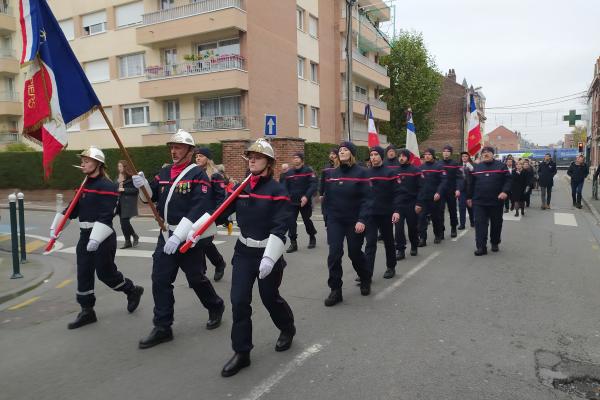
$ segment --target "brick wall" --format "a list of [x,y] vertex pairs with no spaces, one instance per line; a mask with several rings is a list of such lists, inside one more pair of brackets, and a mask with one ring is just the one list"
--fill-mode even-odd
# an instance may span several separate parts
[[[248,140],[222,140],[223,148],[223,162],[226,173],[229,177],[239,181],[244,179],[247,169],[247,163],[243,160],[242,156],[244,152],[252,142]],[[297,152],[304,152],[304,139],[296,138],[275,138],[270,141],[276,156],[276,161],[275,178],[277,179],[281,171],[281,163],[291,163],[292,155]]]
[[[455,74],[449,74],[443,81],[442,92],[438,101],[432,113],[434,120],[434,130],[427,140],[418,144],[421,151],[426,148],[430,147],[434,148],[437,152],[441,152],[444,145],[449,144],[453,147],[455,152],[462,152],[463,145],[464,131],[463,122],[466,104],[466,95],[465,88],[461,85],[455,82],[456,77]],[[416,128],[418,133],[418,126]]]

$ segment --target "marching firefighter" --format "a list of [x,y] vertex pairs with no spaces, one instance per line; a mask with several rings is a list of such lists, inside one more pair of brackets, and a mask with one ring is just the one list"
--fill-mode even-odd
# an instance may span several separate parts
[[481,256],[487,254],[488,225],[490,228],[490,236],[491,250],[495,252],[499,251],[503,219],[503,205],[508,196],[511,185],[511,177],[505,164],[500,161],[494,159],[494,148],[485,146],[481,151],[482,162],[475,165],[472,171],[468,173],[467,190],[467,203],[469,207],[473,207],[475,222],[476,245],[475,256]]
[[387,167],[398,167],[399,165],[398,155],[394,146],[394,145],[391,144],[386,147],[385,152],[386,156],[383,164]]
[[370,181],[366,170],[356,164],[357,147],[351,142],[342,142],[338,150],[340,166],[329,172],[325,178],[324,194],[327,204],[327,229],[329,252],[327,261],[329,272],[328,285],[331,291],[324,304],[329,307],[343,301],[342,292],[342,259],[344,238],[347,242],[348,253],[360,281],[360,290],[362,295],[367,296],[371,291],[371,276],[362,247],[366,225],[369,220],[372,207]]
[[[93,146],[79,154],[81,161],[80,168],[87,177],[82,196],[69,217],[71,219],[79,218],[80,236],[76,249],[77,267],[77,285],[76,298],[81,307],[81,311],[73,322],[68,324],[68,329],[75,329],[96,322],[97,318],[94,309],[95,302],[94,287],[94,271],[102,282],[114,290],[125,293],[127,297],[127,310],[131,313],[137,308],[144,290],[142,286],[137,286],[129,279],[124,277],[118,270],[114,261],[117,247],[116,235],[112,223],[119,197],[118,186],[109,179],[106,173],[105,156],[101,150]],[[60,233],[56,236],[55,231],[65,212],[56,214],[50,229],[50,237],[56,240]]]
[[327,213],[326,200],[324,196],[325,180],[329,173],[339,166],[339,160],[338,149],[339,148],[335,147],[330,150],[329,157],[329,165],[325,168],[322,169],[319,184],[319,194],[321,203],[321,207],[325,228],[327,225]]
[[292,157],[293,166],[285,175],[285,182],[283,182],[290,196],[293,214],[290,220],[289,235],[290,241],[290,245],[286,252],[292,253],[298,250],[297,241],[297,217],[299,213],[301,214],[309,240],[308,249],[316,248],[316,238],[315,236],[317,232],[311,219],[312,213],[312,197],[317,190],[317,180],[315,172],[311,167],[304,164],[304,153],[300,152],[296,152]]
[[[186,239],[195,221],[212,210],[211,185],[205,172],[192,161],[194,141],[191,135],[184,130],[180,130],[167,141],[174,164],[163,167],[149,185],[142,171],[133,177],[134,185],[138,188],[145,187],[152,197],[150,201],[157,202],[158,210],[168,228],[168,232],[160,232],[153,258],[152,278],[154,303],[154,327],[149,335],[139,341],[139,348],[146,349],[174,339],[171,327],[174,319],[174,305],[173,286],[179,267],[185,273],[189,284],[209,313],[209,319],[205,327],[210,330],[217,328],[221,323],[224,306],[223,300],[216,293],[209,279],[205,276],[206,266],[202,245],[197,246],[183,255],[177,250]],[[215,229],[205,233],[200,239],[214,235]],[[144,195],[140,192],[143,201],[147,201]]]
[[[212,159],[212,153],[209,148],[203,147],[195,148],[194,155],[194,160],[197,165],[205,171],[210,179],[212,193],[213,207],[211,211],[217,208],[225,200],[225,177],[217,169]],[[223,257],[213,242],[214,236],[202,240],[201,245],[206,256],[215,267],[214,280],[219,282],[223,277],[226,263]]]
[[395,200],[397,203],[395,207],[399,214],[392,217],[400,231],[400,239],[397,243],[398,247],[396,258],[401,260],[405,258],[406,241],[406,237],[404,233],[404,224],[406,223],[410,245],[410,255],[415,257],[418,253],[419,236],[418,229],[418,214],[422,212],[422,191],[424,180],[424,176],[419,168],[410,163],[411,154],[409,150],[404,149],[400,151],[399,161],[401,167],[396,171],[397,179],[397,184]]
[[219,218],[224,220],[235,211],[240,231],[240,235],[236,243],[232,260],[232,272],[231,295],[233,318],[231,337],[234,354],[221,371],[222,377],[229,377],[237,374],[241,369],[250,365],[250,352],[253,348],[252,337],[252,309],[251,304],[254,282],[258,277],[258,286],[261,299],[280,333],[275,345],[275,350],[279,352],[287,350],[291,347],[296,330],[292,310],[279,292],[286,263],[283,257],[285,236],[292,213],[291,203],[284,186],[273,179],[275,164],[275,154],[270,144],[265,139],[259,139],[244,152],[251,175],[249,183],[235,200]]
[[434,237],[435,235],[434,243],[439,244],[444,237],[443,224],[442,204],[442,199],[446,192],[446,172],[441,163],[436,161],[434,149],[429,148],[424,151],[424,162],[421,168],[424,178],[422,197],[422,202],[423,210],[419,215],[419,237],[420,235],[419,247],[426,247],[428,223],[428,217],[430,217],[433,227]]
[[367,170],[372,188],[372,214],[370,220],[366,228],[366,239],[365,254],[367,265],[371,275],[373,274],[377,248],[378,232],[381,232],[384,244],[386,257],[386,270],[382,278],[389,279],[395,276],[396,259],[392,215],[395,211],[397,218],[394,222],[398,220],[397,210],[394,210],[395,203],[396,177],[397,169],[385,168],[384,163],[385,154],[383,148],[379,146],[371,147],[370,154],[370,160],[372,167]]
[[[442,209],[441,213],[442,217],[442,224],[445,225],[444,221],[445,208],[447,208],[449,213],[451,228],[451,237],[453,238],[457,237],[458,216],[457,215],[457,201],[460,197],[461,191],[463,188],[463,166],[451,158],[452,156],[453,149],[451,145],[445,145],[443,149],[441,163],[446,173],[447,179],[447,184],[445,193],[442,200]],[[445,226],[443,230],[445,231]]]

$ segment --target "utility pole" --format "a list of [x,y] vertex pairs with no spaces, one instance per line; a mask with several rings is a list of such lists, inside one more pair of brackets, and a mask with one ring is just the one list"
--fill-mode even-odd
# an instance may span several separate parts
[[346,105],[346,118],[347,140],[352,141],[353,111],[352,63],[352,14],[353,8],[357,1],[358,0],[346,0],[346,50],[345,48],[346,56]]

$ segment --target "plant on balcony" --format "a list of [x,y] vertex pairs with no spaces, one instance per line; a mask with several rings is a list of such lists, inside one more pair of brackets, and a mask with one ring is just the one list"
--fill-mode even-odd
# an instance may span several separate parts
[[203,59],[202,56],[202,55],[191,54],[187,54],[182,58],[187,61],[198,61]]

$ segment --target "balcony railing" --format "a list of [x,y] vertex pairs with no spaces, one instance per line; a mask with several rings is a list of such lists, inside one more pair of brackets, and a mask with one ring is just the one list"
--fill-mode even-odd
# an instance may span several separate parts
[[228,8],[237,8],[242,9],[242,0],[202,0],[196,2],[164,10],[161,10],[143,15],[143,20],[142,25],[150,25],[182,18],[216,11]]
[[0,143],[4,144],[17,143],[19,142],[19,136],[21,136],[17,133],[11,132],[0,132]]
[[[353,59],[365,65],[370,68],[375,70],[380,73],[387,76],[388,71],[387,66],[383,66],[379,64],[378,64],[366,57],[361,54],[357,51],[353,51]],[[344,55],[345,57],[345,52]]]
[[[369,97],[369,96],[361,93],[355,92],[354,92],[352,96],[354,101],[358,101],[372,106],[380,109],[387,110],[387,103],[384,102],[378,99]],[[345,90],[342,94],[342,98],[343,100],[347,100],[347,96]]]
[[0,4],[0,13],[13,16],[12,8],[4,5],[5,4]]
[[[360,13],[360,15],[354,8],[352,14],[354,19],[356,19],[359,23],[361,28],[365,28],[371,31],[381,38],[389,42],[389,40],[386,35],[377,28],[364,14]],[[346,18],[346,10],[345,1],[342,4],[342,18]]]
[[15,92],[6,91],[4,92],[0,92],[0,101],[5,101],[20,102],[21,100],[19,93]]
[[152,124],[157,128],[158,133],[174,133],[179,129],[183,129],[190,132],[203,131],[225,130],[246,129],[246,118],[243,116],[215,116],[213,117],[209,117],[193,119],[184,119],[165,121]]
[[221,56],[211,59],[196,61],[191,61],[172,65],[152,66],[146,68],[146,76],[148,80],[190,75],[203,74],[231,70],[244,70],[245,63],[245,59],[238,55],[228,55],[226,56]]

